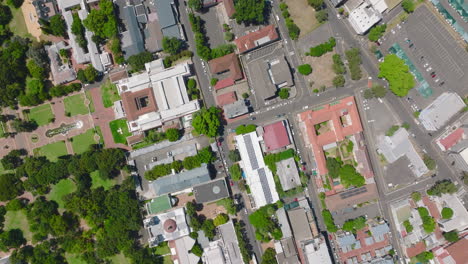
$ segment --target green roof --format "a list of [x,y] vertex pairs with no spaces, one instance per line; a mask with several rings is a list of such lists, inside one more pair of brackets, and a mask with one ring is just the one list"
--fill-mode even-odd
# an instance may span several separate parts
[[171,208],[173,208],[172,207],[169,195],[162,195],[164,196],[160,196],[153,199],[147,204],[148,212],[150,214],[156,214],[167,210]]

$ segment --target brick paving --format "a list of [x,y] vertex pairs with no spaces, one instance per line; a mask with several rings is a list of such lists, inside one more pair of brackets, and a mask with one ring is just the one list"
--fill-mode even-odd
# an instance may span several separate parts
[[103,104],[102,98],[99,87],[94,87],[89,90],[92,97],[95,109],[95,113],[92,113],[92,118],[95,126],[99,126],[101,130],[106,148],[120,148],[128,150],[132,150],[129,146],[122,144],[114,142],[111,130],[110,131],[109,123],[115,119],[114,111],[113,108],[105,108]]

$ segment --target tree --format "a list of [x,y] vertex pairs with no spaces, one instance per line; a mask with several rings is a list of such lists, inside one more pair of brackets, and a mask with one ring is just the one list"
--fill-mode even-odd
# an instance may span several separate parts
[[383,24],[381,25],[377,25],[372,28],[371,29],[369,32],[368,39],[371,41],[375,42],[382,37],[382,36],[385,32],[387,26],[385,25],[387,24]]
[[197,243],[195,243],[190,251],[190,252],[199,257],[201,257],[203,254],[203,250],[199,244]]
[[288,17],[288,18],[285,19],[286,26],[288,30],[289,35],[292,40],[296,40],[299,38],[300,32],[300,28],[296,25],[292,19]]
[[408,234],[412,232],[414,228],[411,224],[409,220],[405,220],[403,223],[403,227],[404,226],[406,231]]
[[225,198],[223,199],[218,201],[216,204],[224,207],[228,213],[228,214],[233,215],[235,215],[237,211],[237,209],[232,198]]
[[162,41],[162,44],[164,52],[174,55],[180,52],[183,47],[183,43],[180,39],[173,37],[164,37]]
[[276,264],[278,263],[276,257],[276,250],[270,247],[266,249],[262,257],[262,261],[261,264]]
[[21,157],[27,154],[27,151],[24,149],[21,149],[17,150],[13,150],[11,151],[1,159],[1,163],[4,169],[8,170],[12,170],[17,168],[18,167],[23,164],[23,161]]
[[386,96],[387,90],[384,86],[376,84],[374,85],[373,85],[371,89],[374,96],[378,98],[382,98]]
[[11,10],[8,6],[0,4],[0,25],[8,25],[12,19],[13,17],[11,11]]
[[24,238],[23,233],[20,229],[11,229],[0,234],[0,250],[5,252],[12,248],[18,248],[22,245],[26,243],[26,239]]
[[310,64],[303,64],[298,66],[298,72],[303,75],[310,75],[312,72],[312,66],[311,68]]
[[17,9],[21,7],[24,1],[25,0],[7,0],[7,4],[11,6],[12,6]]
[[217,215],[214,220],[214,225],[217,226],[227,223],[229,220],[229,216],[225,214],[221,213],[222,214]]
[[330,37],[328,41],[318,45],[310,48],[309,50],[310,51],[306,53],[307,56],[318,57],[319,57],[325,54],[325,53],[333,51],[333,49],[336,45],[336,42],[335,38],[331,37]]
[[347,188],[351,186],[360,187],[364,185],[365,184],[365,180],[363,176],[357,172],[355,168],[351,165],[347,164],[340,168],[340,178],[341,182],[345,188]]
[[19,199],[17,198],[12,200],[6,205],[6,209],[9,211],[18,211],[24,208],[26,205],[28,201],[27,199]]
[[436,168],[436,164],[435,162],[429,155],[425,154],[423,156],[424,165],[425,164],[429,170],[434,170]]
[[338,75],[334,77],[333,81],[333,85],[338,88],[339,87],[344,87],[345,81],[345,79],[343,75]]
[[220,110],[215,107],[211,107],[207,110],[204,106],[201,110],[195,113],[192,121],[192,125],[197,133],[205,135],[209,137],[214,137],[218,135],[220,131],[221,124],[220,119]]
[[413,192],[411,195],[412,198],[414,202],[417,202],[421,200],[421,193],[416,191],[417,192]]
[[345,54],[348,61],[348,66],[350,71],[351,79],[353,80],[357,80],[361,79],[362,75],[360,65],[362,62],[359,48],[353,48],[351,49],[346,51]]
[[1,174],[0,177],[0,201],[7,201],[13,199],[18,196],[22,194],[23,190],[22,184],[20,180],[13,174]]
[[63,18],[60,14],[56,14],[49,19],[48,23],[43,24],[42,26],[43,32],[44,30],[46,34],[51,34],[55,36],[61,36],[65,37],[67,34],[67,30],[65,22]]
[[233,33],[229,31],[227,31],[226,33],[225,31],[224,39],[229,42],[233,40],[235,37]]
[[324,1],[322,0],[308,0],[309,5],[313,7],[316,10],[320,10],[322,9],[324,5]]
[[194,79],[188,79],[187,84],[187,88],[190,90],[196,88],[197,83],[196,82]]
[[409,68],[404,62],[403,60],[398,57],[394,54],[386,55],[383,62],[379,66],[380,71],[378,77],[380,78],[384,78],[388,81],[390,90],[396,95],[400,97],[406,96],[411,89],[415,86],[414,76],[410,73]]
[[198,12],[199,11],[203,8],[203,4],[202,0],[188,0],[188,4],[189,8],[191,8]]
[[169,128],[166,132],[166,138],[171,142],[173,142],[179,140],[180,136],[180,131],[178,129],[174,128]]
[[416,259],[422,263],[427,263],[434,258],[434,257],[433,253],[429,251],[426,251],[421,253],[417,255],[416,254]]
[[316,18],[319,23],[322,23],[328,20],[328,14],[326,10],[321,10],[317,12],[316,12],[315,16]]
[[112,0],[99,0],[99,9],[93,8],[89,13],[87,17],[83,22],[87,29],[93,32],[96,36],[92,39],[96,42],[101,42],[95,40],[102,40],[114,37],[118,34],[116,16],[114,12],[114,8]]
[[210,83],[211,86],[215,86],[217,84],[218,80],[217,78],[211,78]]
[[26,65],[28,69],[30,75],[34,78],[39,79],[43,79],[45,76],[45,69],[39,65],[33,60],[28,60],[27,65]]
[[334,54],[332,57],[333,63],[332,67],[334,72],[337,74],[342,74],[346,73],[346,69],[340,55],[338,54]]
[[279,92],[278,93],[279,97],[282,99],[288,99],[290,95],[289,93],[289,89],[287,88],[281,88]]
[[127,61],[129,65],[130,65],[133,72],[138,72],[144,69],[145,69],[145,63],[151,62],[153,59],[153,55],[149,52],[146,51],[135,55],[130,56]]
[[209,240],[213,240],[213,239],[215,235],[215,231],[216,227],[215,228],[214,222],[212,219],[208,219],[204,221],[201,227],[201,229],[205,234],[205,235]]
[[364,93],[363,95],[365,99],[370,99],[374,98],[374,94],[371,89],[366,89],[365,88]]
[[327,157],[326,161],[326,165],[328,172],[329,175],[334,179],[339,177],[339,175],[340,169],[343,164],[340,160],[339,162],[336,158]]
[[265,10],[266,6],[264,0],[239,0],[235,2],[235,13],[233,17],[238,24],[243,23],[248,25],[253,24],[262,24],[265,20]]
[[73,21],[71,27],[71,32],[75,35],[76,41],[80,47],[84,49],[85,50],[87,50],[87,41],[85,37],[85,29],[81,20],[78,14],[79,13],[73,13]]
[[231,179],[235,181],[238,181],[242,179],[242,174],[240,166],[237,163],[233,165],[229,168],[230,176],[231,174]]
[[84,72],[85,78],[86,76],[87,83],[91,83],[95,82],[98,76],[98,73],[96,69],[90,64],[85,68]]
[[444,207],[441,212],[441,214],[443,219],[448,219],[452,218],[454,213],[452,209],[448,207]]
[[403,8],[406,13],[412,13],[415,9],[415,2],[414,4],[413,0],[403,0],[401,4]]
[[338,231],[338,229],[335,224],[334,221],[334,220],[329,210],[322,210],[322,216],[324,220],[324,223],[328,232],[334,233]]
[[444,238],[447,240],[447,241],[452,243],[458,241],[459,239],[458,232],[454,230],[449,232],[443,233]]
[[12,123],[12,124],[14,128],[17,132],[31,132],[37,129],[38,125],[36,121],[26,121],[19,119],[15,119]]
[[241,160],[240,154],[238,150],[236,149],[232,150],[230,150],[228,155],[229,159],[233,162],[237,162]]

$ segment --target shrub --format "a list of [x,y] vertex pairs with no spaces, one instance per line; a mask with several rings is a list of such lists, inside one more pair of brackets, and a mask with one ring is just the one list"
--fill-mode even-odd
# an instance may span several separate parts
[[397,125],[394,125],[388,129],[386,133],[387,134],[385,135],[390,137],[394,135],[396,131],[398,131],[399,128],[401,128]]
[[425,154],[423,156],[423,160],[425,164],[429,170],[434,170],[436,168],[436,164],[435,162],[429,155]]
[[236,129],[236,134],[239,135],[250,133],[255,131],[256,129],[256,125],[252,124],[248,124],[250,125],[239,125]]
[[417,202],[421,200],[421,193],[419,192],[413,192],[411,195],[412,198],[414,202]]
[[201,257],[203,254],[203,250],[199,244],[197,243],[195,244],[194,245],[190,251],[190,252],[199,257]]
[[350,71],[351,79],[353,80],[357,80],[361,79],[362,75],[360,64],[362,63],[359,48],[353,48],[351,49],[346,51],[345,54],[348,61],[348,66]]
[[217,78],[212,78],[210,81],[210,85],[213,86],[215,86],[217,84],[218,80]]
[[225,214],[222,213],[222,214],[217,215],[214,220],[214,225],[217,226],[227,223],[229,220],[229,216]]
[[448,219],[452,218],[454,213],[452,209],[448,207],[444,207],[441,212],[441,214],[442,218],[447,219]]
[[334,77],[333,81],[333,85],[338,88],[340,87],[344,87],[345,81],[345,79],[343,75],[338,75]]
[[304,64],[299,66],[298,67],[298,72],[303,75],[308,75],[312,73],[312,66],[311,68],[310,64]]
[[328,20],[328,14],[326,10],[321,10],[317,12],[316,12],[315,16],[316,18],[319,23],[322,23]]
[[230,176],[231,174],[231,179],[235,181],[238,181],[242,179],[242,172],[240,167],[237,163],[233,165],[229,168]]
[[305,54],[308,56],[319,57],[323,55],[328,52],[331,52],[336,45],[336,41],[335,38],[332,37],[326,42],[313,47],[311,47],[308,53]]
[[322,214],[327,231],[333,233],[337,231],[338,231],[338,229],[335,224],[332,216],[329,210],[324,210],[323,209]]
[[179,140],[180,136],[180,131],[177,129],[173,128],[169,128],[166,132],[166,138],[171,142],[173,142]]
[[282,88],[278,93],[279,97],[282,99],[288,99],[290,95],[289,93],[289,89],[287,88]]
[[406,13],[412,13],[415,9],[415,4],[413,0],[403,0],[401,4],[403,8]]
[[405,227],[407,233],[411,233],[412,232],[414,228],[409,221],[410,220],[407,220],[403,222],[403,226]]
[[452,243],[458,241],[459,239],[458,232],[454,230],[455,231],[452,231],[444,233],[443,234],[444,237],[447,241]]
[[385,32],[387,26],[385,25],[387,24],[383,24],[381,25],[377,25],[372,28],[371,29],[368,36],[369,40],[375,42],[380,38],[382,37],[382,36]]

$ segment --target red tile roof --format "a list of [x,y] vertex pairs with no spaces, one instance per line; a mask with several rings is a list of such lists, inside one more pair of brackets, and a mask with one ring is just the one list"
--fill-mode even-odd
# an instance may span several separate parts
[[[144,114],[157,111],[158,109],[155,98],[153,92],[152,88],[147,88],[134,92],[126,92],[121,95],[124,110],[126,114],[128,121],[132,121],[136,120],[140,116]],[[143,97],[147,97],[147,106],[143,107],[140,106],[137,101],[138,99]]]
[[290,140],[289,139],[287,130],[284,124],[284,121],[280,121],[263,127],[264,131],[264,135],[263,136],[267,151],[272,151],[286,146],[290,144]]
[[224,5],[226,12],[229,17],[232,17],[233,16],[235,12],[234,1],[232,0],[223,0]]
[[243,53],[257,47],[278,39],[279,36],[274,25],[269,25],[254,32],[252,32],[244,36],[238,38],[234,41],[240,53]]
[[442,146],[447,150],[454,146],[457,142],[463,138],[464,130],[463,128],[458,128],[449,135],[439,141]]
[[455,261],[457,264],[460,263],[468,263],[468,237],[466,236],[455,243],[454,243],[446,248],[446,249]]
[[235,83],[235,81],[233,79],[229,78],[225,79],[224,79],[217,82],[214,88],[216,89],[214,90],[218,90],[234,85]]
[[[336,104],[329,104],[321,107],[317,110],[310,110],[300,113],[300,119],[305,123],[307,138],[313,149],[313,150],[317,164],[318,171],[321,175],[325,175],[328,171],[326,167],[326,161],[322,146],[332,143],[344,140],[346,136],[349,136],[361,132],[363,130],[356,104],[353,96],[342,99]],[[333,129],[325,133],[318,135],[315,130],[314,125],[322,123],[326,121],[331,121]],[[345,127],[343,127],[341,117],[346,115],[350,116],[349,117],[348,121],[352,121]]]
[[226,81],[232,83],[235,81],[243,78],[243,75],[242,70],[240,66],[239,60],[236,54],[235,53],[231,53],[222,57],[211,60],[208,62],[210,70],[212,74],[218,74],[223,73],[227,71],[229,71],[229,77],[225,78],[226,79],[231,79],[231,81]]
[[407,257],[411,258],[414,257],[419,254],[425,251],[426,249],[426,247],[424,241],[421,241],[411,247],[406,248],[406,253]]
[[436,221],[437,220],[441,219],[441,216],[439,211],[435,203],[433,201],[432,202],[428,196],[424,196],[423,195],[422,200],[424,204],[428,209],[432,217],[434,217]]
[[236,95],[234,91],[233,91],[231,92],[230,92],[219,95],[216,97],[217,105],[221,107],[228,104],[234,103],[237,99]]

